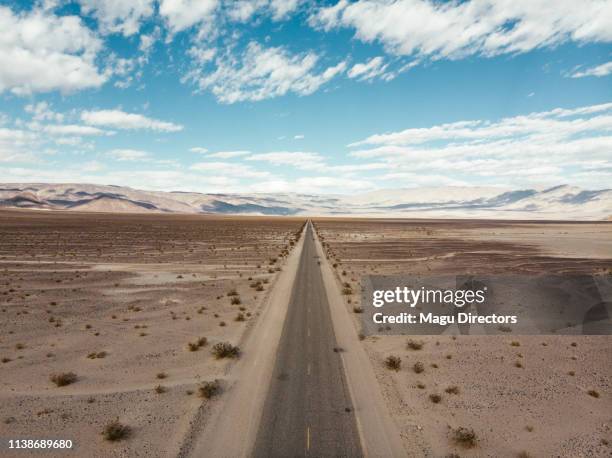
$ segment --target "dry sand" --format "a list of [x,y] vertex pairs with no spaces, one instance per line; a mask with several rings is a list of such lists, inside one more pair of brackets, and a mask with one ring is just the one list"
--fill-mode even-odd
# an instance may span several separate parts
[[[117,215],[1,211],[0,216],[0,314],[2,321],[0,352],[2,375],[0,382],[0,438],[73,439],[79,456],[175,456],[181,447],[194,416],[206,401],[198,396],[198,386],[204,381],[224,378],[233,360],[215,360],[210,347],[221,340],[240,345],[259,315],[265,299],[304,220],[285,218]],[[104,425],[116,418],[132,428],[129,439],[118,442],[106,442],[101,435]],[[77,381],[59,388],[49,380],[52,373],[75,372]],[[187,344],[205,336],[209,344],[191,352]],[[228,291],[236,290],[242,303],[232,305]],[[249,286],[261,280],[262,291]],[[245,321],[235,321],[241,311]],[[29,456],[21,451],[14,456]]]
[[[444,335],[414,338],[425,343],[420,351],[407,349],[407,336],[372,336],[362,342],[375,370],[380,388],[400,432],[409,456],[569,456],[577,457],[608,456],[612,453],[612,336],[456,336]],[[430,221],[319,219],[315,222],[340,282],[349,282],[357,292],[360,277],[367,274],[510,273],[549,273],[589,272],[608,275],[612,266],[612,224],[586,223],[571,224],[480,221]],[[461,427],[474,429],[477,441],[476,447],[466,447],[454,441],[453,431]],[[384,359],[391,354],[403,359],[398,372],[386,369]],[[358,294],[346,297],[346,306],[351,312],[360,299]],[[422,362],[425,371],[416,374],[412,365]],[[433,403],[429,395],[441,395],[438,403]],[[353,314],[356,331],[360,326],[357,314]],[[595,390],[600,397],[589,396],[589,390]]]

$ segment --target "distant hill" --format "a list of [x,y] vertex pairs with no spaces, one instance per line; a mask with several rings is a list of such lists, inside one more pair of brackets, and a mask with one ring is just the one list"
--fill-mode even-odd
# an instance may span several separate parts
[[612,213],[612,190],[585,190],[572,186],[562,185],[547,189],[521,189],[513,190],[490,187],[437,187],[381,190],[353,195],[277,194],[207,194],[191,192],[174,192],[146,191],[117,186],[84,184],[51,184],[29,183],[25,184],[0,184],[0,208],[27,208],[31,209],[103,212],[233,214],[292,216],[299,215],[457,218],[542,219],[593,220],[609,220]]

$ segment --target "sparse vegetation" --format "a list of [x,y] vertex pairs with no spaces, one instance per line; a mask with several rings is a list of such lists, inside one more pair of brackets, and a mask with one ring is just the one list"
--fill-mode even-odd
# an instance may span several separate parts
[[77,381],[77,375],[72,372],[67,372],[61,373],[52,374],[50,378],[51,382],[53,382],[56,386],[61,387],[69,385]]
[[213,381],[207,381],[203,383],[199,386],[198,390],[199,396],[206,399],[210,399],[219,394],[221,388],[220,383],[217,379]]
[[516,347],[520,346],[520,342],[517,341],[513,341],[509,344],[512,346]]
[[359,306],[354,306],[353,308],[353,312],[358,314],[363,313],[364,310],[363,307]]
[[440,403],[442,399],[441,395],[437,394],[431,394],[430,393],[429,398],[431,402],[436,404]]
[[212,347],[212,352],[214,356],[218,359],[227,358],[237,358],[240,353],[239,347],[235,346],[228,342],[219,342]]
[[595,398],[599,398],[600,397],[600,393],[597,391],[593,389],[590,390],[589,389],[587,393],[591,396]]
[[418,374],[424,372],[424,364],[421,362],[415,362],[413,366],[413,371]]
[[385,359],[385,366],[389,369],[397,371],[399,371],[401,367],[401,359],[399,356],[391,355]]
[[472,448],[476,446],[478,442],[477,436],[473,429],[464,427],[459,427],[453,431],[452,438],[455,443],[462,446],[466,448]]
[[424,344],[424,342],[411,339],[410,338],[407,342],[407,348],[413,350],[420,350],[423,348]]
[[450,386],[445,389],[445,392],[449,394],[454,394],[456,395],[460,393],[460,390],[458,386],[454,385],[452,386]]
[[167,374],[164,372],[160,372],[156,374],[156,378],[159,379],[165,379],[167,378]]
[[154,389],[154,391],[158,394],[162,394],[166,392],[167,390],[164,386],[160,385],[157,385]]
[[121,423],[116,419],[106,425],[102,433],[105,440],[112,441],[117,441],[122,440],[128,438],[131,433],[131,428],[128,426]]

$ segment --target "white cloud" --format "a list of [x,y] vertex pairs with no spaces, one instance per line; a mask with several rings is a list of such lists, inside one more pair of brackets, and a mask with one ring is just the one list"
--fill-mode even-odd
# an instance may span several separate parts
[[183,130],[183,126],[169,122],[152,119],[140,114],[129,113],[116,109],[112,110],[85,111],[81,113],[81,118],[83,122],[90,125],[111,127],[119,129],[146,129],[163,132],[175,132]]
[[165,20],[172,33],[176,33],[200,23],[209,23],[213,20],[215,11],[219,5],[219,0],[161,0],[159,6],[159,13]]
[[145,151],[132,149],[114,149],[107,153],[108,156],[115,159],[119,161],[139,161],[147,159],[151,156],[149,153]]
[[189,149],[190,152],[202,154],[209,152],[207,148],[199,147],[193,147]]
[[386,70],[388,65],[384,64],[384,60],[381,56],[371,58],[368,62],[356,64],[349,70],[347,74],[349,78],[357,78],[360,80],[370,80],[376,77],[380,76],[384,74]]
[[580,78],[589,76],[600,77],[606,76],[612,73],[612,61],[592,67],[582,70],[577,69],[569,75],[572,78]]
[[30,123],[28,126],[31,130],[44,132],[52,135],[85,136],[89,136],[110,135],[114,132],[104,130],[91,126],[71,124],[61,124],[43,125],[36,123]]
[[294,140],[300,140],[305,138],[306,137],[302,134],[297,134],[299,135],[294,135]]
[[215,60],[216,67],[214,71],[208,72],[200,68],[195,69],[186,76],[185,81],[193,81],[202,90],[210,90],[220,102],[229,104],[242,101],[257,101],[283,95],[292,92],[299,95],[311,94],[324,84],[343,71],[347,65],[343,62],[327,68],[321,72],[316,69],[319,56],[312,52],[294,55],[281,47],[264,48],[258,43],[250,42],[239,59],[227,53],[223,56],[218,56]]
[[24,107],[24,110],[32,115],[32,119],[35,121],[44,121],[63,122],[64,118],[63,114],[52,111],[50,104],[44,101],[34,104],[29,104]]
[[240,151],[222,151],[213,153],[208,155],[208,157],[213,158],[223,159],[227,159],[246,156],[250,154],[252,152],[243,150],[238,150]]
[[102,42],[83,23],[78,16],[56,16],[44,10],[36,9],[30,12],[14,13],[8,7],[0,6],[0,46],[0,93],[7,90],[19,95],[56,90],[68,92],[101,86],[109,77],[98,70],[95,61],[102,47]]
[[277,166],[282,165],[289,165],[293,167],[305,170],[311,170],[318,169],[324,166],[323,158],[320,154],[311,152],[292,152],[282,151],[280,152],[273,152],[254,154],[246,158],[246,160],[253,161],[263,161]]
[[268,178],[272,175],[269,172],[259,171],[247,165],[228,162],[201,162],[193,164],[190,168],[192,170],[204,173],[209,173],[230,176],[234,178]]
[[379,41],[392,54],[424,56],[434,59],[447,58],[456,59],[471,55],[491,56],[509,53],[523,53],[537,48],[554,46],[567,41],[574,41],[579,43],[612,41],[612,3],[608,1],[592,0],[582,0],[578,8],[574,0],[560,0],[553,2],[546,0],[476,0],[461,2],[436,2],[424,0],[361,0],[354,2],[342,0],[335,5],[318,9],[309,19],[310,25],[328,30],[341,27],[355,29],[355,37],[365,42]]
[[229,8],[228,15],[233,21],[246,22],[250,20],[258,13],[264,13],[272,17],[273,20],[277,21],[285,19],[298,8],[302,0],[231,0],[226,2]]
[[[558,109],[507,118],[495,122],[483,120],[463,121],[420,128],[412,128],[397,132],[373,135],[348,146],[363,148],[350,151],[349,156],[360,158],[375,158],[386,165],[390,172],[377,178],[382,181],[410,179],[411,175],[444,176],[449,180],[438,180],[439,184],[449,184],[451,180],[459,182],[498,184],[504,176],[514,187],[539,183],[578,182],[586,170],[612,168],[610,153],[612,146],[612,103],[569,109]],[[608,186],[602,181],[589,187]]]
[[84,14],[91,14],[98,20],[101,31],[105,33],[121,33],[126,36],[133,35],[139,31],[141,22],[152,15],[154,11],[154,0],[79,0]]

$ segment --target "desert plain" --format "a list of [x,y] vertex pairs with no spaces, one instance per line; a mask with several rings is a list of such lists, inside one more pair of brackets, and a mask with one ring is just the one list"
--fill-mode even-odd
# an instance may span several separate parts
[[[207,427],[208,410],[235,394],[223,388],[237,361],[256,358],[261,349],[247,346],[249,332],[262,320],[283,269],[296,249],[306,218],[181,215],[152,215],[4,210],[0,212],[0,370],[0,438],[71,438],[75,443],[75,456],[187,456],[206,445],[191,446]],[[371,389],[381,394],[406,456],[609,456],[612,450],[612,341],[610,336],[405,336],[379,335],[355,339],[376,377]],[[612,265],[612,223],[510,221],[313,218],[313,225],[325,255],[317,258],[320,267],[332,269],[354,336],[359,336],[360,277],[370,274],[547,273],[585,273],[610,276]],[[130,428],[122,440],[109,440],[108,426],[115,421]],[[368,415],[354,398],[356,417]],[[227,354],[214,351],[219,343],[229,345]],[[342,360],[355,349],[349,346],[341,349]],[[400,363],[390,368],[389,356],[399,358]],[[55,451],[48,456],[62,456],[71,452]],[[13,456],[29,456],[23,450]]]
[[[448,335],[422,336],[376,335],[362,338],[390,413],[399,430],[407,456],[603,457],[612,454],[612,336],[581,336]],[[587,273],[597,275],[612,275],[612,224],[603,222],[588,223],[463,220],[414,220],[332,219],[322,218],[314,221],[338,282],[354,293],[344,295],[346,308],[353,313],[355,330],[359,330],[360,280],[363,275],[386,275]],[[391,355],[401,360],[398,370],[388,368],[386,362]]]

